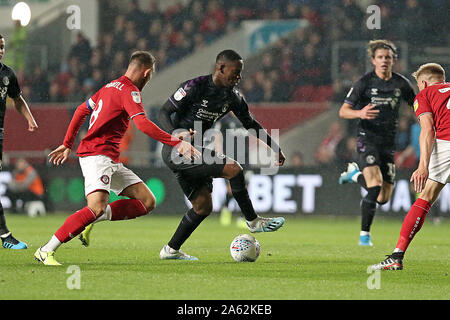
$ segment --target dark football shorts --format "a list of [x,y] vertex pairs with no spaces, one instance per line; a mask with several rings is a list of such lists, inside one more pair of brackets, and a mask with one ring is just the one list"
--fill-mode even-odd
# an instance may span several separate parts
[[382,174],[383,180],[384,181],[391,184],[394,184],[395,175],[394,152],[393,148],[387,147],[384,145],[376,144],[365,138],[358,135],[357,140],[357,149],[359,157],[359,164],[361,172],[365,167],[374,166],[378,166]]
[[223,172],[224,167],[227,162],[231,162],[232,160],[224,155],[207,148],[199,148],[203,156],[202,160],[190,161],[179,155],[175,149],[165,144],[162,149],[162,158],[164,162],[174,173],[184,193],[189,200],[193,199],[201,189],[205,188],[211,193],[213,189],[213,178],[221,177]]

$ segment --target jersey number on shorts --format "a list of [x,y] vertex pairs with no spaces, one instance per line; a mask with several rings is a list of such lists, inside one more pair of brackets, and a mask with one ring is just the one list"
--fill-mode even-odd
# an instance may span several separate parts
[[94,109],[90,119],[89,128],[90,129],[97,119],[99,114],[102,109],[103,103],[104,102],[100,99]]

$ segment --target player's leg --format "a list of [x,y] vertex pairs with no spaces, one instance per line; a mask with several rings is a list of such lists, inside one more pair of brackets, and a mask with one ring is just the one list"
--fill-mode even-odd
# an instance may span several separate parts
[[[6,223],[6,219],[4,214],[4,210],[2,205],[0,201],[0,237],[2,241],[2,246],[3,248],[12,249],[25,249],[27,248],[27,244],[18,240],[12,236],[12,234],[8,229]],[[4,140],[0,139],[0,171],[2,168],[2,159],[3,141]]]
[[243,170],[239,163],[231,159],[224,166],[221,177],[228,179],[230,183],[232,194],[239,206],[246,220],[248,228],[252,232],[272,232],[277,230],[282,227],[285,221],[284,217],[266,218],[260,217],[256,214],[247,190],[245,178]]
[[367,166],[363,169],[363,175],[366,182],[367,188],[366,187],[367,192],[366,196],[362,199],[361,206],[361,213],[362,217],[361,222],[361,227],[359,245],[364,246],[372,246],[370,230],[375,214],[377,204],[377,200],[379,196],[381,189],[383,183],[382,176],[380,169],[378,165],[373,165]]
[[193,207],[185,213],[176,230],[168,244],[163,247],[160,253],[160,258],[163,259],[190,260],[198,260],[197,258],[186,254],[181,251],[180,248],[194,231],[201,223],[212,211],[212,207],[211,186],[206,186],[196,191],[189,200]]
[[387,256],[385,260],[370,267],[374,270],[403,270],[403,261],[404,255],[408,247],[415,235],[419,232],[432,205],[438,197],[445,184],[444,184],[428,179],[424,189],[417,200],[414,203],[405,218],[402,225],[399,238],[396,246],[392,254]]
[[6,223],[6,221],[2,204],[0,202],[0,237],[2,241],[2,247],[8,249],[25,249],[27,248],[27,244],[16,239],[8,229]]
[[87,206],[80,210],[69,216],[63,224],[55,233],[47,243],[36,251],[35,256],[36,260],[47,265],[60,265],[54,258],[55,251],[64,243],[79,235],[83,230],[100,216],[104,214],[108,205],[109,193],[104,190],[97,190],[87,195]]
[[90,243],[90,234],[94,224],[103,221],[116,221],[133,219],[147,214],[155,208],[156,204],[156,200],[154,195],[145,183],[132,171],[121,164],[117,164],[114,172],[111,177],[111,190],[121,196],[127,197],[130,199],[123,199],[115,201],[108,205],[104,214],[99,217],[80,234],[79,238],[82,244],[87,247]]

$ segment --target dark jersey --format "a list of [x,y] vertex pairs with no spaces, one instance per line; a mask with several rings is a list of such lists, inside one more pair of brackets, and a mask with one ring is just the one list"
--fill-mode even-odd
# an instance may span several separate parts
[[220,88],[215,86],[212,79],[212,75],[208,75],[189,80],[182,83],[179,88],[169,99],[172,104],[176,108],[176,112],[172,122],[175,128],[192,129],[200,130],[199,125],[201,122],[203,132],[213,127],[213,124],[231,111],[237,116],[244,126],[249,125],[253,122],[253,118],[249,112],[248,106],[245,100],[238,90],[234,88]]
[[7,96],[13,99],[17,98],[21,94],[21,90],[16,77],[12,69],[5,65],[0,62],[0,129],[4,129],[4,119],[6,111],[6,102]]
[[366,74],[358,81],[354,85],[350,90],[347,95],[344,102],[353,106],[353,109],[361,109],[371,102],[380,112],[374,120],[360,120],[358,126],[359,135],[365,137],[375,143],[389,147],[393,147],[397,128],[399,113],[399,108],[402,100],[406,101],[411,107],[413,104],[415,93],[410,81],[403,76],[397,73],[392,73],[392,77],[388,81],[383,80],[376,75],[375,70]]
[[215,122],[225,116],[228,112],[232,111],[246,129],[253,129],[256,137],[267,143],[271,148],[277,152],[279,151],[279,146],[253,117],[249,112],[249,108],[244,98],[238,90],[234,88],[217,87],[213,82],[212,75],[203,76],[183,82],[173,95],[172,94],[160,111],[159,116],[161,127],[168,132],[171,133],[176,129],[196,130],[198,134],[204,135],[208,129],[212,128]]

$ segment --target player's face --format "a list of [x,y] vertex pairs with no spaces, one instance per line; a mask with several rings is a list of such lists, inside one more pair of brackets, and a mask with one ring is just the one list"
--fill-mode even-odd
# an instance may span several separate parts
[[392,67],[394,63],[394,56],[391,50],[389,49],[377,49],[375,52],[374,56],[372,59],[372,63],[375,67],[375,70],[383,73],[390,72],[392,71]]
[[5,42],[4,38],[1,38],[0,41],[0,59],[1,61],[5,53]]
[[243,67],[243,63],[242,59],[237,61],[227,62],[222,70],[223,72],[223,84],[228,87],[233,87],[237,85],[241,79],[241,74]]

